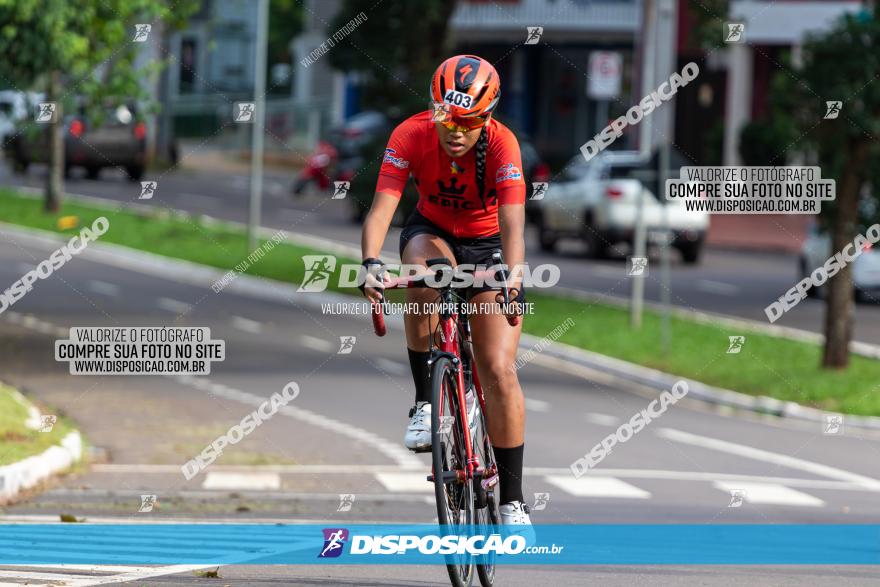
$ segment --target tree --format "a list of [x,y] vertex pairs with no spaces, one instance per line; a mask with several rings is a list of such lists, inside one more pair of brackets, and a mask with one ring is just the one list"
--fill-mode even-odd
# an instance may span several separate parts
[[100,2],[72,3],[66,0],[0,0],[0,75],[17,89],[45,88],[47,102],[56,103],[55,115],[49,129],[49,171],[46,188],[45,207],[50,213],[58,210],[63,189],[62,176],[64,165],[63,117],[65,105],[70,106],[77,95],[83,96],[90,107],[97,110],[105,99],[146,99],[139,81],[156,70],[156,64],[138,69],[133,65],[140,44],[133,42],[136,24],[153,24],[161,21],[171,26],[177,26],[198,8],[199,0],[183,0],[167,4],[160,0],[104,0]]
[[[303,23],[303,2],[296,0],[270,0],[269,9],[267,61],[267,79],[272,80],[271,69],[276,64],[292,64],[292,58],[290,47],[291,40],[302,31]],[[290,93],[289,84],[285,87],[275,87],[275,84],[270,82],[270,90],[276,93]]]
[[[840,251],[860,232],[859,211],[860,196],[869,176],[869,166],[876,167],[879,162],[873,143],[880,129],[880,84],[875,82],[880,73],[880,14],[875,10],[873,14],[864,11],[856,15],[846,15],[827,33],[810,38],[804,46],[803,66],[794,72],[803,82],[798,85],[804,108],[799,117],[800,125],[813,145],[823,172],[823,176],[836,178],[836,202],[827,211],[833,252]],[[854,313],[852,266],[849,264],[828,282],[825,321],[825,345],[822,362],[825,368],[841,369],[848,365]],[[837,119],[825,119],[828,101],[842,101],[841,111]]]
[[335,45],[328,55],[334,68],[347,72],[355,71],[364,73],[365,83],[363,99],[367,106],[386,112],[393,108],[405,113],[428,108],[428,84],[432,73],[439,63],[447,57],[446,33],[449,19],[456,5],[455,1],[441,0],[422,0],[418,2],[389,2],[377,3],[373,0],[345,0],[340,10],[327,29],[329,37],[362,11],[368,17],[348,37]]
[[[784,165],[792,152],[799,151],[810,164],[821,166],[823,178],[836,179],[836,202],[823,202],[820,221],[831,234],[832,252],[842,251],[867,225],[879,221],[876,196],[870,196],[867,202],[861,197],[866,187],[880,188],[880,149],[873,137],[880,131],[880,84],[875,80],[880,74],[880,13],[875,10],[845,15],[826,32],[809,36],[803,44],[801,63],[796,65],[785,59],[771,85],[771,115],[768,121],[753,123],[744,128],[742,148],[750,165],[755,165],[764,154],[783,143],[788,146],[769,160],[759,161],[764,165]],[[826,283],[825,343],[821,365],[828,369],[842,369],[848,366],[854,314],[854,293],[851,263],[842,269]],[[712,0],[717,11],[697,17],[700,22],[698,35],[705,46],[712,44],[713,30],[726,19],[716,16],[726,14],[728,1]],[[828,101],[842,101],[842,110],[836,119],[825,119]]]

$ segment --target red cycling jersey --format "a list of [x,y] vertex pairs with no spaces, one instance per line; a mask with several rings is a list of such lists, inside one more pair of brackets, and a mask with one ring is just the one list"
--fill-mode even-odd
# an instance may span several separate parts
[[410,117],[395,128],[385,151],[376,190],[399,198],[411,174],[419,194],[417,209],[426,218],[453,236],[469,238],[489,236],[499,233],[498,205],[524,204],[526,191],[522,171],[521,155],[516,136],[506,127],[492,118],[483,130],[488,133],[488,148],[486,153],[485,190],[483,201],[480,200],[475,177],[475,148],[470,149],[463,157],[452,158],[442,148],[429,110]]

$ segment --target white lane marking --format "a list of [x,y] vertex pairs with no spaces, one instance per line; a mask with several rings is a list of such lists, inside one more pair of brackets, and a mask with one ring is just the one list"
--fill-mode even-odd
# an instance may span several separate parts
[[220,472],[209,471],[206,475],[205,479],[202,485],[202,489],[227,490],[250,490],[254,491],[279,490],[281,486],[280,474],[274,473],[242,473]]
[[87,285],[90,290],[95,293],[112,297],[118,296],[120,292],[120,287],[114,284],[98,280],[89,280]]
[[550,409],[550,404],[546,401],[525,397],[525,408],[530,411],[539,412],[548,412]]
[[577,479],[572,476],[546,476],[545,480],[572,495],[580,497],[591,497],[637,499],[646,499],[651,497],[651,493],[613,477],[584,477]]
[[269,193],[273,195],[277,195],[282,194],[285,190],[283,184],[277,181],[273,181],[268,183],[267,187]]
[[192,307],[190,304],[169,298],[163,297],[159,297],[157,300],[157,306],[161,309],[177,314],[185,314],[189,312]]
[[231,321],[234,328],[250,333],[257,334],[262,333],[262,325],[260,322],[239,316],[232,316]]
[[593,413],[589,412],[584,415],[587,422],[602,426],[616,426],[620,421],[620,419],[614,416],[600,413]]
[[427,481],[427,471],[422,473],[376,473],[375,478],[389,491],[396,493],[425,493],[434,491],[434,486],[432,482]]
[[880,480],[861,475],[833,467],[748,446],[667,428],[661,428],[656,431],[657,435],[668,440],[692,445],[711,450],[715,450],[794,469],[829,478],[848,482],[872,489],[880,489]]
[[609,277],[619,278],[623,273],[623,267],[619,268],[615,268],[609,267],[602,265],[593,265],[589,270],[593,273],[600,276]]
[[130,581],[209,568],[214,568],[219,565],[201,565],[176,565],[153,567],[130,567],[110,565],[27,565],[35,568],[56,569],[87,570],[95,572],[108,571],[122,573],[115,575],[89,576],[58,573],[41,573],[10,571],[0,571],[0,577],[28,579],[40,579],[54,581],[56,583],[36,584],[29,581],[12,583],[0,583],[0,587],[7,586],[21,587],[23,583],[31,587],[38,587],[42,585],[62,585],[66,587],[87,587],[104,584]]
[[755,483],[716,482],[712,485],[728,494],[733,490],[740,490],[744,491],[743,498],[746,502],[758,504],[794,506],[820,507],[826,505],[824,501],[811,495],[801,492],[779,484]]
[[393,375],[398,375],[398,376],[407,374],[410,370],[409,368],[401,363],[380,357],[373,360],[373,362],[378,369]]
[[181,193],[180,196],[189,202],[194,203],[198,205],[204,206],[215,207],[217,203],[216,197],[209,196],[197,194]]
[[736,285],[710,280],[700,279],[696,281],[696,289],[709,293],[712,293],[727,296],[735,296],[740,292],[740,288]]
[[[801,488],[856,491],[880,492],[880,488],[872,488],[845,482],[820,479],[811,479],[784,477],[770,477],[716,472],[639,469],[602,469],[585,471],[585,476],[606,476],[630,479],[650,479],[674,481],[688,481],[707,482],[722,481],[737,482],[772,483]],[[211,470],[247,473],[252,472],[274,472],[282,474],[329,475],[346,475],[402,472],[399,467],[392,465],[343,464],[337,465],[280,465],[240,466],[213,464]],[[93,473],[122,474],[129,473],[152,474],[180,474],[180,465],[132,464],[94,464],[89,471]],[[570,468],[538,467],[524,467],[523,473],[527,476],[562,476],[571,475]],[[424,465],[425,470],[431,469],[427,459]],[[54,494],[61,490],[55,489],[48,492]],[[138,490],[131,490],[131,495],[138,494]]]
[[[360,443],[370,445],[390,459],[399,466],[405,468],[425,468],[423,463],[399,443],[392,442],[353,424],[333,419],[300,407],[289,404],[280,408],[279,413],[342,436],[346,436]],[[265,402],[267,398],[241,391],[225,385],[216,383],[201,377],[180,376],[172,378],[181,383],[205,391],[217,396],[224,397],[246,404],[259,407]]]
[[301,335],[300,340],[303,345],[312,349],[324,352],[328,352],[336,349],[336,346],[326,340],[308,335]]

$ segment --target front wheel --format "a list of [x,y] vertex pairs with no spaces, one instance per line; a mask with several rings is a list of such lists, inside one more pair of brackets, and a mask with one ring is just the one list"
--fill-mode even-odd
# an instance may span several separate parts
[[[438,522],[448,534],[467,535],[475,522],[475,510],[473,486],[464,474],[467,466],[466,458],[465,435],[470,432],[463,429],[459,410],[457,368],[449,357],[441,356],[436,359],[431,370],[432,394],[432,451],[433,475],[438,516]],[[446,555],[447,570],[453,587],[469,587],[473,582],[475,566],[472,555]]]
[[682,256],[683,262],[686,264],[695,264],[699,261],[702,243],[699,241],[694,242],[683,243],[679,248]]
[[[474,486],[477,527],[478,533],[482,535],[490,535],[497,532],[500,525],[500,516],[497,490],[498,486],[498,478],[497,467],[488,433],[485,416],[481,410],[477,411],[477,423],[474,430],[472,443],[479,462],[479,466],[484,470],[483,478],[479,480],[474,479]],[[494,583],[496,567],[495,554],[487,554],[477,563],[477,570],[480,582],[483,587],[491,587]]]

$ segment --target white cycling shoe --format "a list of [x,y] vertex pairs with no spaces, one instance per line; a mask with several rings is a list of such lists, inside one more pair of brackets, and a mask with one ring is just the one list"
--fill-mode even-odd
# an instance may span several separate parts
[[431,450],[431,406],[430,402],[418,402],[410,411],[410,421],[404,437],[404,444],[406,448],[416,452],[426,452]]
[[499,512],[502,525],[510,527],[508,529],[511,534],[523,536],[530,545],[535,542],[535,532],[530,517],[530,508],[521,501],[514,501],[499,506]]

